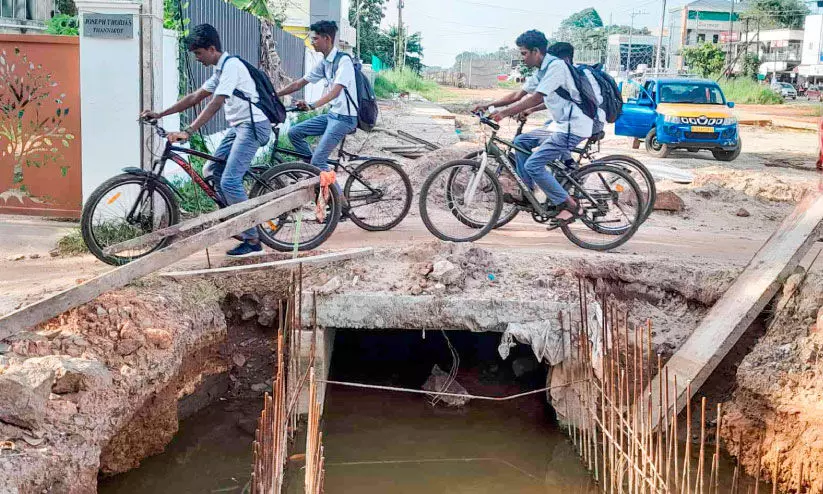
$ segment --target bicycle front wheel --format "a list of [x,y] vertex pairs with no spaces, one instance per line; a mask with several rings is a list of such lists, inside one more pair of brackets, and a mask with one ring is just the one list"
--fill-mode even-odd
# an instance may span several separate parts
[[367,231],[384,231],[392,229],[406,217],[411,206],[413,191],[409,178],[400,165],[392,161],[375,159],[366,162],[356,167],[349,176],[345,184],[343,193],[349,204],[349,217],[354,224]]
[[572,223],[561,226],[562,231],[571,242],[585,249],[604,251],[614,249],[629,240],[642,222],[643,206],[640,188],[630,175],[617,166],[594,164],[583,167],[573,174],[569,193],[583,209],[583,217]]
[[163,182],[155,178],[125,173],[114,177],[106,181],[93,191],[83,209],[81,219],[81,235],[91,253],[100,260],[111,265],[119,266],[149,254],[168,245],[171,239],[167,237],[148,245],[108,254],[103,251],[108,247],[174,225],[180,221],[180,210],[173,191]]
[[[282,214],[276,218],[269,219],[257,226],[261,241],[273,249],[284,252],[292,251],[296,246],[301,251],[314,249],[323,243],[336,229],[341,213],[341,203],[338,186],[330,186],[330,196],[327,202],[325,212],[321,219],[316,212],[316,201],[309,202],[302,207]],[[320,169],[299,161],[275,166],[266,171],[255,185],[251,194],[252,198],[280,189],[304,180],[319,176]],[[315,192],[319,194],[319,185]]]
[[[490,163],[494,164],[495,172],[501,184],[504,193],[507,189],[512,192],[516,192],[518,188],[516,180],[504,165],[500,156],[496,155],[489,155]],[[504,202],[501,214],[494,228],[501,228],[513,220],[518,215],[519,211],[516,205]],[[480,161],[482,156],[483,150],[479,150],[466,155],[462,159],[467,159]],[[468,226],[471,226],[472,221],[470,217],[462,216],[466,221]],[[509,185],[506,185],[502,182],[506,181]],[[454,212],[458,215],[458,210]]]
[[[456,160],[441,165],[428,176],[421,188],[419,202],[421,218],[429,231],[441,240],[456,242],[470,242],[482,238],[496,225],[501,213],[503,202],[501,186],[493,171],[486,167],[482,175],[479,174],[480,163],[473,160]],[[467,223],[466,218],[472,219]]]

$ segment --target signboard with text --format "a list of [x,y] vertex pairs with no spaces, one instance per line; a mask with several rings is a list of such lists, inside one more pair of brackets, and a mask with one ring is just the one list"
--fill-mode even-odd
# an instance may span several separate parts
[[129,39],[134,38],[133,15],[129,14],[107,14],[87,13],[83,15],[83,37],[107,38],[122,39]]

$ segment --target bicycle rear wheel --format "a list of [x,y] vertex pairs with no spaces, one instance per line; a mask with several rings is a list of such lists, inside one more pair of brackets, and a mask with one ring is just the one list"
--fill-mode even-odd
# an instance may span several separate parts
[[407,175],[397,163],[386,160],[375,159],[367,161],[356,167],[346,181],[343,193],[349,204],[349,217],[354,224],[367,231],[384,231],[392,229],[406,217],[411,206],[413,192],[411,184]]
[[654,178],[648,169],[638,160],[630,156],[622,155],[610,155],[592,161],[591,164],[607,164],[620,167],[632,177],[639,186],[644,202],[642,221],[646,221],[653,210],[656,198],[656,187]]
[[103,253],[105,248],[124,241],[133,239],[152,232],[178,223],[180,219],[180,210],[173,191],[163,182],[155,178],[125,173],[111,178],[95,189],[84,206],[81,218],[81,235],[90,251],[95,257],[108,264],[118,266],[147,255],[167,245],[171,239],[167,237],[152,244],[111,254]]
[[[339,221],[341,212],[341,202],[338,187],[332,185],[324,217],[322,221],[315,212],[316,202],[312,201],[304,206],[263,222],[258,227],[261,241],[273,249],[284,252],[292,251],[297,243],[297,249],[301,251],[314,249],[323,243],[335,230]],[[252,198],[280,189],[304,180],[319,176],[320,170],[313,166],[300,162],[295,162],[273,166],[259,178],[261,183],[256,183],[251,194]],[[315,190],[319,195],[319,185]]]
[[[485,168],[483,176],[477,176],[481,165],[475,160],[456,160],[441,165],[428,176],[421,187],[419,202],[421,218],[429,231],[441,240],[456,242],[470,242],[482,238],[497,224],[503,205],[501,185],[491,169]],[[466,222],[466,218],[471,218],[471,223]]]
[[568,239],[582,248],[601,251],[611,250],[623,244],[633,236],[642,222],[642,205],[640,188],[630,175],[618,167],[600,164],[594,164],[583,167],[572,175],[572,185],[568,187],[569,193],[584,210],[583,217],[572,223],[560,227]]

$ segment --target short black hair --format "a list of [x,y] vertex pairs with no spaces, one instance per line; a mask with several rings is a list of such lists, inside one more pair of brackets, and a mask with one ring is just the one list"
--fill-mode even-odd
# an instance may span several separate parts
[[547,53],[558,58],[563,59],[568,59],[569,63],[573,63],[574,57],[574,47],[570,43],[564,42],[557,42],[548,47]]
[[548,40],[543,32],[536,30],[530,30],[521,34],[516,40],[516,45],[519,47],[523,47],[532,50],[536,49],[545,55],[548,44]]
[[330,37],[334,41],[336,37],[338,31],[338,27],[335,21],[322,20],[317,22],[310,25],[309,30],[314,32],[319,35],[325,35]]
[[219,52],[223,52],[219,35],[216,29],[211,24],[200,24],[195,26],[191,29],[189,34],[186,38],[186,45],[189,51],[192,51],[199,48],[207,49],[212,46]]

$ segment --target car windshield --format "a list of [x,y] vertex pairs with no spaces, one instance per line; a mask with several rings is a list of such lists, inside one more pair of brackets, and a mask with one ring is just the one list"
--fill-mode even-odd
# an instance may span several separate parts
[[781,83],[781,85],[783,88],[790,89],[794,89],[794,88],[791,84],[787,83]]
[[666,84],[661,87],[660,94],[660,103],[681,103],[704,104],[716,104],[721,105],[725,104],[724,99],[719,87],[707,84],[687,83],[676,83],[672,84]]

